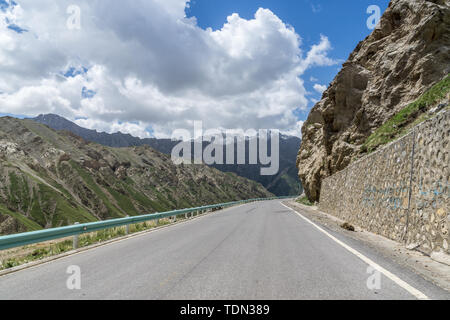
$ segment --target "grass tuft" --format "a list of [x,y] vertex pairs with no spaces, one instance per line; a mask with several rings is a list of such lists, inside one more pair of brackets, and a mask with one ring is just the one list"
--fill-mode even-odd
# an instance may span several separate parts
[[315,204],[311,202],[306,196],[303,196],[296,200],[296,202],[297,202],[304,205],[308,206],[312,206]]
[[[4,261],[0,261],[0,270],[10,269],[30,262],[39,260],[71,251],[73,248],[73,244],[72,240],[63,240],[42,247],[42,244],[38,244],[24,247],[17,251],[19,255],[6,258]],[[79,237],[79,247],[81,248],[125,236],[125,227],[118,227],[81,235]],[[173,221],[169,219],[160,219],[158,224],[156,221],[150,222],[146,222],[130,225],[130,234],[136,233],[151,229],[156,227],[170,224]],[[177,218],[179,220],[184,219],[184,215]],[[34,247],[39,247],[31,251],[27,250]],[[29,253],[20,255],[20,251]]]
[[371,135],[361,147],[361,151],[370,153],[376,150],[379,146],[384,145],[401,137],[408,133],[409,130],[416,125],[426,120],[431,117],[427,113],[430,107],[442,101],[450,91],[450,76],[446,76],[443,80],[439,82],[426,92],[417,100],[407,106],[397,113]]

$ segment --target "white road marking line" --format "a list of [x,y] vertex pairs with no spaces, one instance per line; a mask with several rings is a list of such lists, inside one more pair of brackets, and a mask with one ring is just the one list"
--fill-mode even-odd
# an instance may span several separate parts
[[383,274],[394,282],[401,287],[420,300],[430,300],[430,298],[398,277],[382,267],[370,259],[351,247],[339,240],[307,218],[305,217],[297,211],[287,206],[280,202],[280,204],[294,212],[304,220],[316,228],[337,243],[369,265]]

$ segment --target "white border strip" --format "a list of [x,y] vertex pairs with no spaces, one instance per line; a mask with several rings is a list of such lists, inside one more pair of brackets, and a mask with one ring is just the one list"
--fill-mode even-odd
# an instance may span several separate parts
[[356,256],[369,265],[383,274],[398,285],[420,300],[430,300],[430,298],[401,279],[376,263],[356,250],[339,240],[320,227],[297,211],[287,206],[280,202],[280,204],[294,212],[304,220],[316,228],[337,243]]

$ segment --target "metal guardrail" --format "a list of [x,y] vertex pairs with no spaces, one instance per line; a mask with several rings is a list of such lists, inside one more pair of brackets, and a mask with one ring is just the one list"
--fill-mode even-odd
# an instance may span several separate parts
[[69,226],[41,230],[4,236],[0,236],[0,250],[3,250],[52,240],[74,236],[74,248],[76,246],[78,235],[117,227],[128,226],[134,224],[182,215],[186,215],[195,212],[201,212],[213,209],[221,209],[241,204],[259,201],[266,201],[271,200],[293,198],[290,196],[286,197],[282,197],[264,198],[245,200],[219,204],[187,209],[176,210],[167,212],[122,218],[82,224],[76,224]]

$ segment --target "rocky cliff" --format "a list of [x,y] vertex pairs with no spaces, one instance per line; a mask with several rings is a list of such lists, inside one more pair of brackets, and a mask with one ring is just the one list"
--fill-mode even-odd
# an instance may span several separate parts
[[345,168],[363,151],[362,147],[369,136],[389,119],[447,75],[450,69],[450,8],[449,1],[441,0],[392,0],[376,29],[364,41],[360,42],[329,87],[324,93],[321,101],[315,105],[302,129],[303,140],[297,159],[300,179],[310,200],[319,201],[321,183],[323,179]]
[[268,197],[273,195],[259,184],[233,174],[227,174],[204,165],[174,165],[169,157],[147,146],[124,148],[112,148],[89,142],[69,132],[58,132],[34,121],[5,117],[0,119],[0,234],[6,234],[85,222],[143,214],[251,198]]

